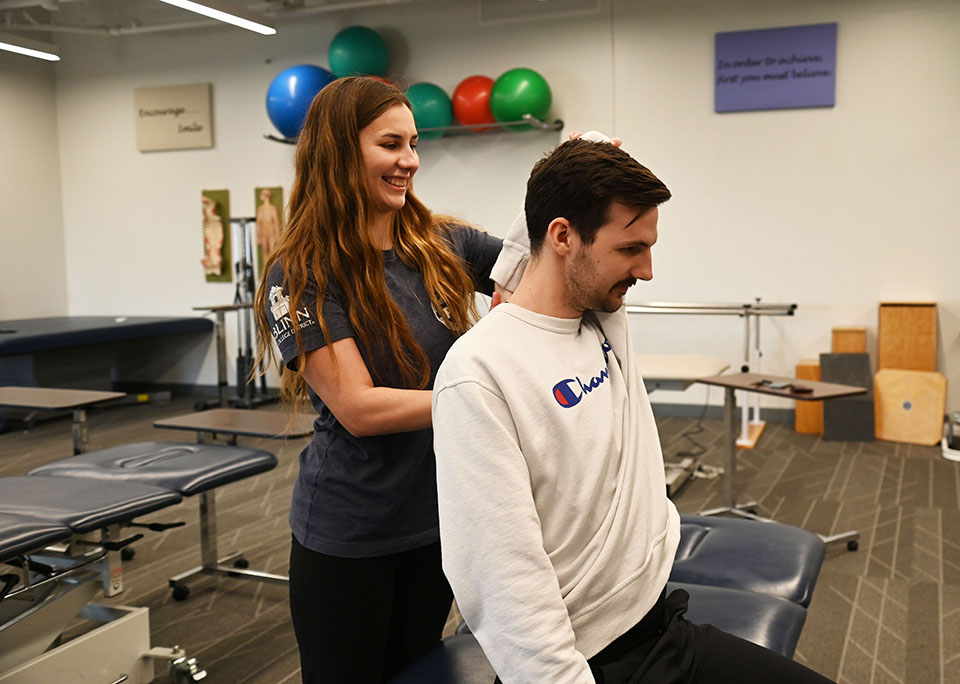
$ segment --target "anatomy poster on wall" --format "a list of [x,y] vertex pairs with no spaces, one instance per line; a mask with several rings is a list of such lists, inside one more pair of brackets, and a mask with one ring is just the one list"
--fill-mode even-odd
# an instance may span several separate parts
[[232,266],[230,237],[229,190],[203,190],[202,195],[203,246],[204,252],[201,262],[207,282],[230,282],[232,278]]
[[281,186],[275,187],[261,187],[255,188],[256,221],[256,234],[258,258],[258,273],[262,274],[263,267],[267,259],[277,247],[283,228],[283,190]]

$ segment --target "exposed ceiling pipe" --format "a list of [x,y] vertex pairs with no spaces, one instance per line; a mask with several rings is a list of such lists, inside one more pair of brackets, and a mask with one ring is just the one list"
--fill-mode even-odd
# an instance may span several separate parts
[[299,17],[307,15],[327,13],[345,10],[349,10],[388,5],[400,5],[423,1],[421,0],[358,0],[351,2],[333,2],[321,4],[307,4],[277,8],[275,4],[265,3],[255,5],[250,8],[278,18],[289,17]]
[[[38,31],[54,33],[65,33],[120,36],[194,29],[222,26],[222,22],[211,20],[202,20],[149,25],[121,26],[102,26],[92,27],[50,23],[37,21],[24,10],[20,13],[31,23],[17,23],[10,21],[8,17],[3,23],[4,28],[17,31]],[[279,19],[370,7],[418,2],[423,0],[359,0],[355,2],[343,2],[296,6],[277,8],[275,4],[268,3],[249,7]],[[37,6],[48,0],[0,0],[0,11],[11,8],[7,4],[17,7]],[[71,2],[83,0],[58,0],[62,2]]]
[[21,24],[9,22],[4,24],[4,28],[17,31],[40,31],[54,33],[67,33],[93,35],[101,35],[118,36],[181,30],[186,30],[222,26],[222,22],[210,20],[206,21],[185,22],[144,26],[131,26],[127,27],[111,26],[88,27],[84,26],[74,26],[55,24]]
[[0,11],[33,7],[42,7],[48,10],[56,9],[56,6],[64,3],[82,1],[80,0],[0,0]]

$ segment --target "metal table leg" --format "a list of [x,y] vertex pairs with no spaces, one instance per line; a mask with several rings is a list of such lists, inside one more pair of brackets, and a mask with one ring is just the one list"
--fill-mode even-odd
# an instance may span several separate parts
[[727,445],[727,455],[724,476],[724,490],[726,505],[720,507],[699,512],[699,515],[706,516],[730,513],[753,518],[758,517],[744,509],[753,509],[759,504],[755,501],[749,501],[738,505],[735,479],[736,475],[737,448],[736,444],[737,434],[735,422],[736,406],[735,389],[726,386],[724,401],[724,438]]
[[[735,390],[730,387],[725,387],[724,412],[724,435],[727,445],[727,455],[726,470],[724,474],[724,492],[727,505],[702,511],[697,515],[706,516],[725,514],[730,514],[760,522],[777,522],[771,519],[760,516],[752,512],[759,504],[755,501],[750,501],[738,504],[735,480],[737,454],[735,416]],[[858,548],[859,532],[853,530],[831,535],[816,534],[825,544],[846,543],[848,550],[855,552]]]
[[218,367],[218,387],[219,407],[224,408],[229,407],[229,392],[227,374],[227,359],[225,325],[225,312],[222,310],[216,310],[217,359]]
[[73,454],[78,455],[86,452],[88,444],[88,434],[85,409],[73,409],[73,422],[72,426],[73,440]]

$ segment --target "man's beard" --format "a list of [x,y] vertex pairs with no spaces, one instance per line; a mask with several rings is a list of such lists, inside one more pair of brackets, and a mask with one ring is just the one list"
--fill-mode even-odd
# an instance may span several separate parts
[[564,274],[564,285],[569,304],[577,310],[582,311],[591,310],[612,313],[618,310],[623,304],[622,298],[618,294],[614,294],[613,290],[622,287],[629,287],[636,283],[635,279],[627,279],[617,283],[611,288],[603,289],[603,285],[598,283],[596,273],[588,264],[589,258],[582,252],[570,261],[569,267]]

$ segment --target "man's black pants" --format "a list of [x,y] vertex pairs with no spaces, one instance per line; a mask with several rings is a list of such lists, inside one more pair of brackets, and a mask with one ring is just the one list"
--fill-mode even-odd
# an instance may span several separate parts
[[707,625],[695,625],[683,618],[690,595],[684,590],[677,590],[668,595],[662,594],[657,603],[640,622],[588,661],[597,684],[725,684],[729,682],[740,684],[828,684],[830,680],[807,668],[781,655]]

